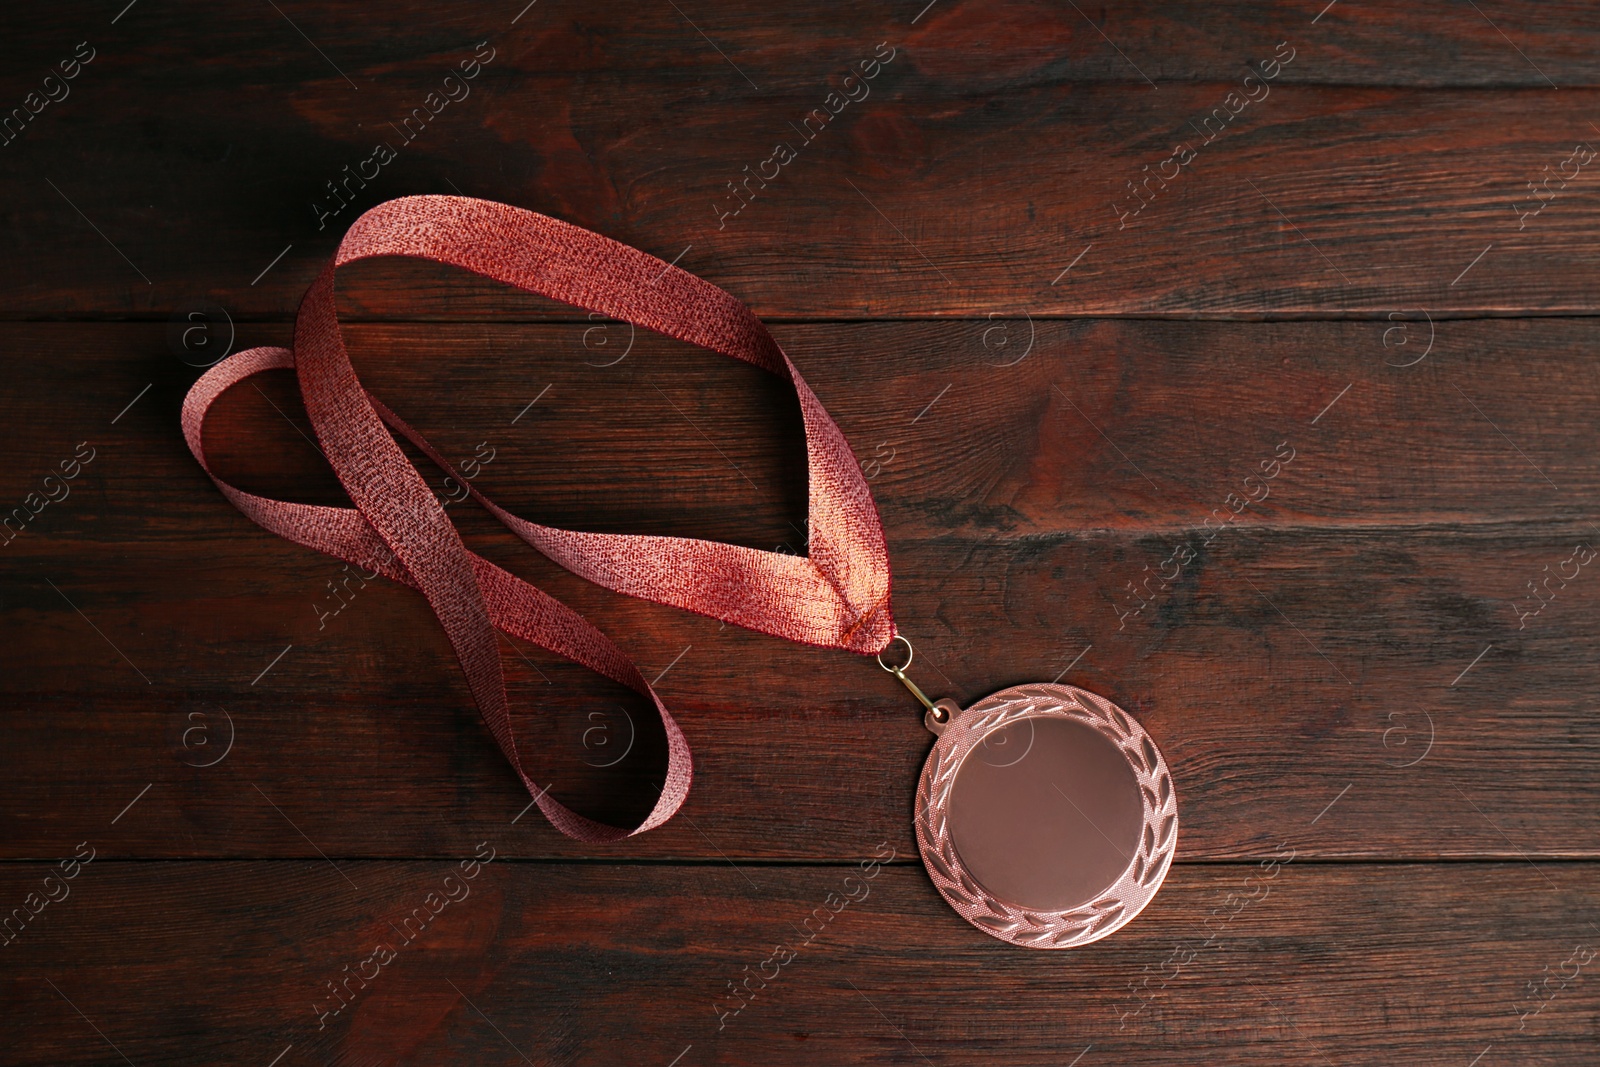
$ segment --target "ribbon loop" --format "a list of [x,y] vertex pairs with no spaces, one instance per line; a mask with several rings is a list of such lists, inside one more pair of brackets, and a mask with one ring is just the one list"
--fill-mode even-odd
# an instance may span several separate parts
[[[466,486],[476,500],[532,547],[582,577],[622,593],[676,606],[790,640],[871,654],[882,650],[896,634],[889,607],[890,576],[883,529],[864,477],[841,432],[771,334],[746,306],[713,284],[611,239],[529,211],[471,198],[426,196],[389,201],[360,216],[306,293],[297,314],[294,349],[258,348],[237,353],[202,375],[185,399],[181,424],[191,452],[225,497],[249,518],[276,534],[420,590],[443,625],[491,733],[552,825],[579,841],[612,841],[662,824],[683,804],[692,776],[690,752],[681,731],[631,660],[605,635],[559,601],[467,549],[443,508],[389,431],[402,435]],[[808,558],[694,539],[586,533],[539,525],[509,513],[480,492],[416,431],[362,387],[348,358],[335,308],[334,273],[338,265],[391,254],[447,263],[789,376],[800,404],[808,446],[810,532]],[[668,771],[661,795],[643,822],[631,829],[606,826],[574,813],[536,786],[523,764],[512,729],[496,630],[533,642],[650,697],[661,718],[668,742]],[[203,452],[206,411],[221,394],[255,374],[278,368],[295,370],[313,430],[354,508],[294,504],[243,492],[211,472]]]

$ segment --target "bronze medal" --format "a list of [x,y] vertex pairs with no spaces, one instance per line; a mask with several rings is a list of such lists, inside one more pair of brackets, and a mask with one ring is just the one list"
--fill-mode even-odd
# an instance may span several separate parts
[[884,665],[924,701],[926,726],[938,737],[922,771],[915,804],[915,835],[930,878],[950,905],[974,926],[1001,940],[1032,948],[1070,948],[1104,938],[1133,919],[1153,899],[1170,866],[1177,840],[1177,802],[1168,767],[1155,743],[1137,721],[1104,697],[1073,686],[1041,683],[1005,688],[962,710],[950,700],[930,701],[903,675],[909,660],[898,668]]

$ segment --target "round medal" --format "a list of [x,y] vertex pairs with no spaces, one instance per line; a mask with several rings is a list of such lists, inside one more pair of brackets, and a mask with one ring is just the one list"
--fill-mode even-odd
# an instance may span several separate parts
[[[926,725],[938,738],[924,765],[916,797],[914,830],[930,878],[950,905],[974,926],[1008,943],[1035,948],[1070,948],[1103,938],[1132,920],[1153,898],[1169,869],[1177,838],[1177,802],[1167,764],[1152,739],[1132,717],[1105,698],[1074,686],[1040,683],[1004,689],[963,710],[949,700],[927,702]],[[903,672],[908,664],[888,668],[911,687]]]

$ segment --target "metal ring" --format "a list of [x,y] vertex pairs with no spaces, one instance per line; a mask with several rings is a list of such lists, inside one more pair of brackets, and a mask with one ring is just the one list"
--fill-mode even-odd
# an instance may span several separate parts
[[896,634],[891,642],[896,641],[902,642],[908,650],[908,657],[905,663],[896,667],[884,663],[881,650],[877,656],[877,662],[884,670],[897,675],[902,673],[911,666],[914,659],[914,649],[909,641],[902,635]]

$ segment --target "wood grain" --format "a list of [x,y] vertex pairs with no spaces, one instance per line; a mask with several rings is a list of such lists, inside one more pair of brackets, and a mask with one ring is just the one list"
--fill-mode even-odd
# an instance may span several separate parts
[[[969,702],[1005,685],[1057,677],[1101,691],[1138,716],[1169,753],[1184,809],[1183,857],[1239,856],[1272,836],[1285,811],[1312,816],[1351,786],[1311,849],[1332,856],[1595,855],[1592,821],[1600,746],[1592,719],[1594,615],[1576,588],[1519,632],[1511,612],[1462,591],[1463,575],[1509,582],[1566,553],[1563,541],[1528,548],[1509,537],[1386,536],[1383,548],[1353,549],[1337,537],[1268,535],[1229,546],[1178,587],[1155,615],[1120,630],[1093,577],[1149,550],[1112,539],[1041,546],[896,546],[896,559],[909,574],[896,604],[905,629],[924,652],[923,686]],[[252,848],[303,855],[307,845],[253,790],[262,787],[319,846],[352,855],[431,854],[456,819],[468,825],[507,823],[528,802],[482,728],[438,626],[414,593],[374,585],[319,632],[311,605],[338,568],[241,531],[239,550],[174,559],[167,548],[80,559],[59,593],[34,576],[11,582],[12,652],[30,667],[11,680],[19,767],[2,789],[20,818],[7,850],[30,856],[159,779],[146,802],[159,817],[139,825],[118,855],[233,854],[240,833]],[[869,661],[786,646],[705,620],[550,579],[546,586],[603,624],[655,675],[696,750],[697,779],[688,822],[599,854],[542,830],[526,841],[527,854],[704,855],[705,838],[730,855],[837,857],[837,833],[868,813],[906,845],[913,777],[930,741],[907,697]],[[648,746],[609,773],[584,766],[608,761],[584,743],[592,712],[610,717],[618,739],[648,722],[648,711],[582,671],[525,648],[530,667],[506,649],[523,734],[557,795],[636,813],[662,763]],[[198,721],[223,739],[225,710],[238,729],[237,750],[211,775],[180,766],[214,758],[181,736]],[[95,591],[116,582],[118,601]]]
[[[1403,15],[1275,8],[1144,7],[1091,24],[1082,12],[1034,3],[942,3],[920,21],[882,5],[839,22],[821,12],[720,16],[706,38],[669,6],[644,16],[540,9],[515,26],[474,6],[407,2],[378,17],[362,8],[301,9],[295,17],[315,48],[268,4],[217,27],[197,3],[131,14],[107,35],[69,98],[39,114],[1,159],[11,255],[0,270],[8,317],[160,317],[206,299],[241,317],[287,317],[354,213],[397,194],[455,192],[507,201],[597,229],[717,281],[765,315],[797,318],[1096,314],[1203,315],[1594,310],[1597,278],[1586,238],[1598,225],[1592,168],[1560,164],[1596,132],[1594,36],[1574,5],[1497,5],[1495,18],[1459,5],[1424,5]],[[541,314],[527,300],[441,272],[376,264],[352,313],[379,319]],[[470,93],[406,141],[396,127],[482,39],[496,52]],[[868,88],[808,141],[795,129],[881,41],[898,50]],[[70,47],[54,11],[25,17],[8,66],[46,68]],[[1196,131],[1264,63],[1284,41],[1294,57],[1222,133]],[[384,138],[398,154],[327,224],[328,184],[358,171]],[[727,187],[772,157],[779,140],[798,154],[769,184],[735,196]],[[1128,222],[1118,218],[1141,202],[1127,184],[1157,173],[1181,142],[1196,156],[1141,194],[1154,200]],[[1526,186],[1552,174],[1542,211]],[[11,97],[32,88],[16,75]]]
[[[292,1045],[287,1062],[660,1063],[984,1063],[1194,1062],[1199,1058],[1294,1064],[1425,1062],[1467,1064],[1487,1047],[1522,1064],[1578,1064],[1593,1051],[1596,886],[1587,870],[1560,864],[1321,865],[1290,858],[1303,826],[1297,823],[1251,864],[1178,868],[1141,918],[1117,936],[1071,953],[1022,952],[989,938],[947,911],[918,867],[807,867],[524,864],[497,859],[463,880],[457,863],[328,862],[123,864],[97,859],[9,947],[1,1034],[13,1064],[121,1063],[114,1046],[135,1063],[267,1062]],[[7,865],[0,891],[19,901],[49,868]],[[877,828],[862,824],[845,843],[859,858],[875,856]],[[325,983],[364,972],[339,1015]],[[727,987],[749,977],[754,996],[739,1013]],[[441,904],[426,926],[405,920],[432,895]],[[394,954],[385,966],[361,966],[381,946]],[[462,840],[458,856],[473,857],[478,840]]]
[[[1585,3],[1133,3],[1101,7],[1008,0],[778,8],[729,1],[625,8],[561,3],[67,3],[10,12],[0,42],[0,415],[0,945],[6,1063],[1050,1064],[1591,1064],[1596,1040],[1600,767],[1592,546],[1600,537],[1595,318],[1600,37]],[[177,409],[201,362],[250,345],[287,342],[299,297],[359,211],[414,192],[492,197],[598,229],[728,288],[765,318],[844,429],[880,503],[896,572],[895,609],[925,688],[969,702],[1007,684],[1059,678],[1112,696],[1164,746],[1183,806],[1177,862],[1149,910],[1113,938],[1061,955],[1011,949],[951,914],[916,863],[909,806],[929,737],[904,690],[868,660],[805,649],[594,588],[557,569],[467,504],[450,508],[470,544],[603,625],[653,678],[695,747],[695,790],[670,824],[614,847],[578,846],[544,826],[482,727],[439,626],[414,592],[360,580],[243,520],[198,470],[177,432]],[[442,268],[385,260],[340,274],[341,314],[362,380],[453,457],[493,455],[473,478],[514,512],[564,527],[710,538],[804,552],[807,483],[792,395],[761,372]],[[504,645],[517,726],[539,780],[589,815],[636,821],[658,790],[663,736],[634,696],[546,653]],[[221,403],[207,444],[220,472],[246,488],[294,500],[342,504],[287,374],[271,374]],[[735,1015],[730,990],[784,945],[795,953]],[[333,1000],[329,988],[391,941],[395,958]],[[75,51],[86,56],[62,100],[44,77]]]
[[[1235,522],[1253,527],[1346,529],[1587,521],[1600,488],[1593,411],[1600,401],[1591,323],[1584,319],[1458,320],[1433,324],[1420,317],[1376,322],[1187,323],[1132,320],[780,324],[773,329],[843,428],[867,474],[891,535],[905,540],[955,535],[986,540],[1110,530],[1178,535],[1260,487],[1243,483],[1281,448],[1297,457]],[[711,537],[766,548],[804,543],[805,451],[793,394],[773,375],[619,324],[600,321],[550,325],[352,325],[346,333],[364,383],[459,462],[486,441],[496,455],[479,476],[487,492],[520,515],[571,528]],[[0,354],[14,370],[0,385],[0,444],[13,461],[0,475],[0,500],[18,501],[83,439],[105,448],[82,499],[41,515],[36,530],[67,541],[232,539],[239,525],[190,458],[176,427],[181,398],[198,372],[173,356],[165,326],[15,323],[0,330]],[[207,447],[220,472],[247,489],[325,504],[344,500],[315,446],[289,372],[271,372],[238,389],[218,406]],[[236,325],[234,347],[288,342],[285,326]],[[111,420],[149,385],[152,389],[113,426]],[[6,547],[25,553],[33,537]]]

